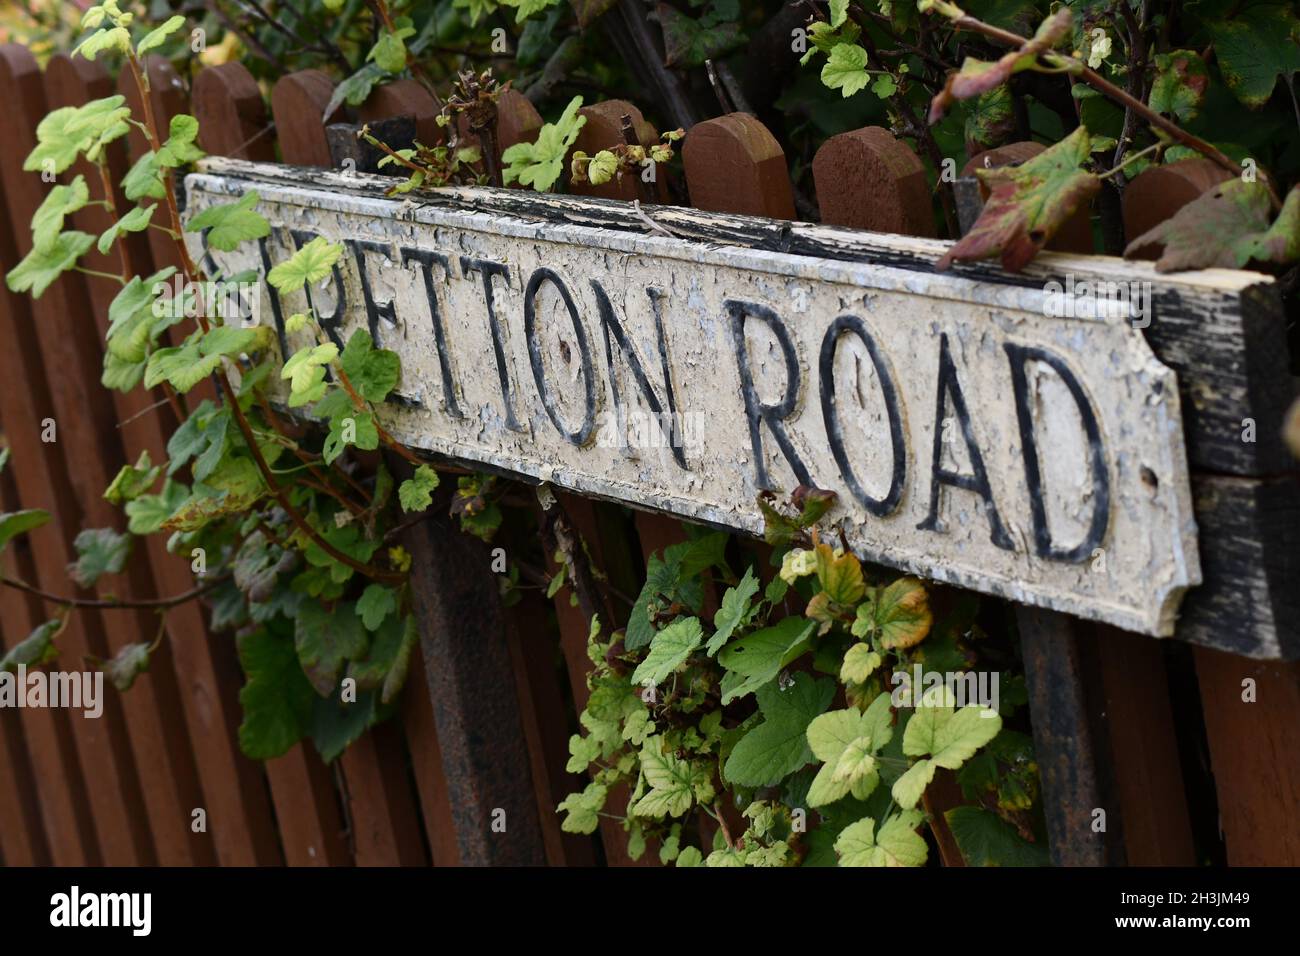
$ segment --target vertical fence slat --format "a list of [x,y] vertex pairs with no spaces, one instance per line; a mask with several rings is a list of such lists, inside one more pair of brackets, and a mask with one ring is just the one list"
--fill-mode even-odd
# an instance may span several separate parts
[[1194,652],[1219,807],[1220,824],[1227,848],[1227,862],[1233,866],[1295,866],[1300,864],[1300,816],[1295,805],[1300,786],[1300,664],[1271,661],[1258,661],[1199,647]]
[[923,165],[910,148],[882,127],[865,127],[832,137],[823,144],[814,157],[813,172],[818,203],[823,223],[897,234],[932,237],[936,234],[931,193]]
[[697,209],[791,220],[795,219],[794,199],[785,154],[775,137],[756,117],[745,113],[732,113],[700,123],[691,128],[683,142],[682,157],[691,205]]
[[199,144],[209,154],[262,162],[273,162],[275,141],[260,90],[254,78],[241,63],[232,62],[203,69],[194,79],[192,94],[194,115],[206,117],[199,127]]
[[[381,766],[376,734],[372,732],[353,743],[343,758],[351,818],[354,822],[363,821],[365,825],[354,830],[358,862],[395,864],[413,861],[412,833],[418,832],[415,796],[408,787],[397,786],[397,780],[389,780],[387,785],[379,786],[367,769]],[[332,162],[322,117],[333,90],[333,82],[321,71],[307,70],[288,75],[277,82],[272,95],[272,104],[282,161],[291,164],[313,166],[331,166]],[[423,109],[417,105],[412,110],[417,114]],[[412,692],[421,693],[424,688],[414,688]]]
[[[47,508],[53,516],[50,523],[31,539],[40,583],[53,591],[66,593],[72,588],[64,570],[72,558],[70,525],[79,515],[68,474],[64,443],[41,440],[42,421],[56,417],[35,328],[69,308],[58,282],[37,301],[9,295],[3,320],[6,348],[0,350],[0,374],[8,386],[0,391],[0,412],[15,459],[10,463],[22,506]],[[90,720],[77,711],[70,714],[83,771],[96,789],[90,806],[104,862],[111,865],[149,864],[157,859],[149,829],[140,808],[145,803],[128,738],[121,695],[105,693],[103,716]],[[32,242],[26,229],[43,189],[39,173],[25,173],[20,166],[34,143],[35,122],[46,112],[40,73],[32,54],[20,45],[0,46],[0,88],[7,90],[6,149],[0,152],[7,216],[15,255],[24,255]],[[98,613],[80,611],[73,615],[60,640],[64,667],[89,655],[104,657],[109,653]]]
[[451,798],[442,763],[442,752],[438,739],[432,703],[427,692],[427,675],[422,655],[412,655],[407,689],[403,693],[402,718],[410,746],[410,752],[425,832],[434,866],[456,866],[461,862],[451,807]]
[[[298,744],[282,757],[264,763],[285,862],[292,866],[346,865],[354,861],[343,838],[344,822],[332,774],[308,744]],[[208,130],[206,143],[224,148],[247,149],[250,136],[257,135],[258,151],[273,151],[275,137],[265,130],[268,122],[264,104],[248,92],[248,84],[256,85],[241,65],[236,69],[223,69],[217,81],[204,81],[203,76],[215,67],[206,68],[196,79],[196,86],[211,84],[207,89],[235,89],[238,93],[235,110],[211,92],[200,99],[196,94],[193,105],[201,130]]]
[[[237,744],[239,669],[232,635],[213,635],[208,632],[205,609],[197,602],[189,602],[169,611],[170,648],[203,795],[203,805],[218,861],[226,865],[266,865],[282,861],[260,765],[240,755]],[[155,463],[167,460],[166,442],[178,423],[160,391],[137,388],[128,393],[111,392],[128,458],[133,461],[140,450],[147,450]],[[180,593],[196,586],[188,557],[170,553],[162,536],[152,535],[143,539],[158,591],[165,594]],[[152,105],[160,127],[166,129],[171,116],[186,109],[184,88],[166,60],[152,57],[148,63]],[[132,274],[148,275],[164,264],[175,264],[178,258],[169,237],[156,229],[131,237],[140,241],[126,247]],[[101,338],[107,330],[107,310],[116,288],[98,280],[89,283]],[[119,182],[131,160],[147,147],[142,136],[130,144],[136,148],[130,156],[120,149],[109,152],[112,181]],[[109,223],[106,211],[90,206],[78,213],[80,228],[99,232]],[[118,86],[135,110],[140,95],[129,72],[125,70]],[[121,270],[115,253],[101,260],[95,267],[112,273]],[[118,210],[129,208],[120,191],[115,189]],[[54,59],[47,72],[53,77],[63,61]],[[92,195],[99,197],[103,187],[92,181]],[[165,218],[165,209],[155,211],[155,221]],[[192,391],[190,405],[199,397]]]
[[[37,331],[48,376],[59,378],[63,386],[52,390],[60,438],[77,452],[70,476],[85,527],[124,529],[124,517],[102,495],[125,460],[113,404],[98,383],[102,360],[94,314],[96,304],[105,310],[119,286],[105,278],[65,275],[63,308],[38,320]],[[151,667],[122,697],[144,794],[145,808],[161,864],[213,863],[215,856],[210,833],[193,831],[191,813],[203,804],[193,755],[187,738],[169,641],[163,641],[154,653]],[[52,58],[45,74],[47,107],[76,106],[113,93],[113,83],[97,63],[60,54]],[[152,641],[160,625],[156,615],[143,610],[106,612],[103,617],[110,654],[132,643]],[[144,555],[132,554],[122,575],[100,579],[99,593],[150,596],[157,591]],[[108,219],[97,207],[88,206],[74,215],[74,221],[93,234],[108,226]],[[102,194],[95,167],[81,159],[64,176],[84,175],[93,195]],[[89,268],[119,272],[118,263],[93,251],[86,258]]]

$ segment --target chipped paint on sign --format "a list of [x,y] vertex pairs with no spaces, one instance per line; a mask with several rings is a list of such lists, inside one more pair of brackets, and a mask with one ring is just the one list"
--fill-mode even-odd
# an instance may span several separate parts
[[362,326],[403,360],[399,400],[380,411],[384,427],[410,447],[588,494],[760,534],[759,491],[787,494],[802,483],[838,492],[833,517],[860,556],[929,578],[1150,633],[1171,634],[1179,598],[1201,580],[1176,380],[1123,318],[1049,318],[1040,290],[872,264],[831,260],[474,210],[474,190],[457,190],[456,201],[420,207],[306,182],[299,186],[196,173],[188,179],[188,215],[256,187],[273,235],[234,254],[208,253],[227,275],[247,269],[263,272],[316,235],[347,244],[347,254],[327,281],[280,301],[267,286],[259,314],[289,353],[307,343],[303,334],[284,336],[283,319],[310,306],[338,344]]

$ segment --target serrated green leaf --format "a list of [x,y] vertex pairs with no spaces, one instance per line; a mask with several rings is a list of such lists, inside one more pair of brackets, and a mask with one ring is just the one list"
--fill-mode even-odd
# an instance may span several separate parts
[[844,829],[834,844],[840,866],[922,866],[927,855],[927,847],[924,839],[914,831],[924,819],[924,815],[916,811],[904,811],[886,820],[877,834],[874,820],[866,818]]
[[65,218],[86,206],[89,201],[89,190],[83,175],[78,174],[70,184],[53,186],[31,219],[34,249],[39,250],[50,250],[62,234]]
[[55,619],[43,623],[31,632],[29,636],[8,650],[0,660],[0,672],[15,672],[20,664],[29,668],[35,668],[58,659],[58,650],[54,643],[54,639],[61,629],[64,623],[62,619]]
[[139,675],[147,671],[151,660],[151,649],[149,643],[138,642],[125,645],[110,659],[100,663],[99,667],[117,690],[124,692],[130,689]]
[[340,357],[340,364],[352,387],[366,400],[375,403],[383,402],[397,384],[400,374],[400,360],[397,354],[390,350],[375,348],[370,333],[364,329],[357,329],[351,335]]
[[171,117],[169,128],[169,137],[157,153],[158,165],[165,168],[173,168],[195,162],[204,157],[204,153],[195,143],[198,132],[198,122],[194,117],[187,114],[178,114]]
[[117,221],[99,237],[97,247],[99,252],[106,255],[111,247],[122,233],[138,233],[148,228],[157,207],[156,204],[147,207],[137,206]]
[[50,512],[39,509],[27,509],[14,512],[0,514],[0,552],[16,536],[29,532],[45,525],[51,520]]
[[774,681],[759,689],[756,699],[764,720],[738,741],[724,765],[723,776],[728,782],[743,786],[761,787],[774,785],[809,762],[813,757],[806,737],[810,722],[825,710],[835,693],[835,685],[830,679],[814,680],[808,673],[795,674],[792,685],[783,690]]
[[6,284],[10,290],[16,292],[30,292],[33,298],[38,298],[65,272],[73,268],[79,259],[95,242],[94,236],[78,231],[69,231],[61,234],[43,249],[34,247],[23,260],[6,275]]
[[120,574],[132,549],[133,539],[129,534],[119,533],[110,528],[82,530],[74,540],[74,547],[78,555],[78,560],[68,566],[68,574],[82,588],[93,588],[103,574]]
[[164,23],[147,34],[139,42],[136,49],[136,57],[144,57],[149,51],[161,47],[170,35],[180,29],[185,24],[185,18],[179,15],[171,17]]
[[514,144],[502,153],[504,183],[508,185],[516,181],[539,192],[545,192],[553,186],[563,172],[564,160],[586,122],[586,117],[577,114],[583,103],[582,96],[575,96],[555,124],[543,124],[535,142]]
[[412,477],[402,482],[398,490],[398,496],[402,509],[407,512],[421,512],[432,504],[432,494],[439,485],[439,477],[434,469],[426,465],[420,465]]
[[314,689],[322,697],[330,696],[336,687],[344,665],[350,660],[361,659],[366,655],[369,641],[354,605],[349,602],[342,602],[331,610],[314,601],[307,601],[300,606],[295,627],[294,645],[303,670]]
[[209,246],[222,251],[233,251],[243,242],[265,237],[270,234],[270,223],[254,210],[261,198],[255,190],[250,190],[235,202],[211,206],[191,218],[184,229],[189,232],[201,232],[208,229],[206,239]]
[[239,729],[240,750],[251,759],[269,760],[282,755],[301,739],[311,715],[315,695],[300,666],[292,638],[276,634],[264,627],[237,636],[238,656],[247,681],[238,695],[244,716]]
[[703,641],[703,633],[700,619],[693,617],[678,619],[656,634],[651,643],[649,651],[632,676],[632,683],[638,686],[657,685],[663,682],[680,666],[684,663]]
[[871,76],[867,71],[868,55],[866,50],[858,44],[842,43],[833,47],[821,73],[821,78],[824,85],[831,89],[840,90],[843,97],[847,98],[867,87],[871,80]]
[[369,584],[356,604],[356,610],[366,628],[371,631],[376,631],[386,618],[397,611],[397,594],[394,589],[378,584]]
[[130,201],[138,201],[143,198],[165,199],[166,193],[157,154],[148,150],[139,157],[123,179],[122,186],[126,199]]
[[317,236],[302,247],[289,259],[275,266],[267,276],[267,281],[283,295],[301,288],[306,284],[318,282],[330,275],[334,266],[342,256],[344,249],[343,244],[332,244],[322,236]]
[[721,605],[714,617],[715,632],[709,639],[706,646],[706,653],[712,658],[730,639],[736,629],[747,617],[750,611],[751,600],[758,592],[759,584],[751,566],[735,587],[729,588],[724,595]]

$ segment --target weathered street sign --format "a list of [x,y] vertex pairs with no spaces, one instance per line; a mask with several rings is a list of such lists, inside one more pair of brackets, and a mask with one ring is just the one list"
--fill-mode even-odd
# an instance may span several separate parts
[[[384,199],[378,179],[214,160],[187,180],[188,214],[256,188],[273,235],[234,254],[209,253],[226,274],[269,267],[318,234],[347,244],[348,254],[328,281],[281,301],[267,287],[259,313],[290,351],[306,343],[283,333],[283,319],[310,306],[339,343],[360,326],[403,359],[399,401],[381,412],[386,428],[411,447],[570,489],[727,527],[761,532],[758,492],[812,485],[838,492],[836,516],[850,545],[865,558],[938,580],[1152,634],[1171,634],[1182,593],[1202,580],[1176,374],[1156,359],[1139,327],[1151,321],[1151,304],[1198,296],[1197,284],[1111,260],[1054,258],[1059,283],[993,281],[925,271],[906,261],[919,241],[887,236],[898,248],[866,261],[836,260],[837,229],[805,227],[789,253],[740,234],[728,245],[727,218],[659,209],[655,219],[696,239],[652,231],[625,206],[479,190],[448,190],[433,204]],[[1097,261],[1110,262],[1124,300],[1097,301]]]

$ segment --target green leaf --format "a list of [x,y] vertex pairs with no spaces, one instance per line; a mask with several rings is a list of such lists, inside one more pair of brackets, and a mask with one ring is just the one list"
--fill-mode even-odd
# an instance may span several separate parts
[[157,532],[189,498],[189,490],[184,485],[169,479],[164,483],[163,491],[159,494],[144,494],[126,503],[125,510],[128,517],[128,531],[134,535],[145,535]]
[[252,759],[267,760],[282,755],[301,739],[311,714],[315,695],[300,666],[292,640],[263,627],[237,636],[238,656],[247,681],[238,696],[243,710],[243,719],[239,728],[240,751]]
[[596,781],[592,781],[582,792],[571,794],[557,806],[557,811],[567,814],[561,825],[561,830],[568,833],[589,834],[594,833],[599,824],[599,813],[604,807],[608,791],[607,787]]
[[657,4],[653,16],[661,25],[665,52],[665,64],[670,67],[690,68],[703,66],[706,60],[718,58],[744,44],[746,38],[738,23],[732,21],[712,22],[687,16],[666,3]]
[[23,162],[24,171],[63,173],[75,162],[79,154],[84,153],[90,161],[96,161],[104,146],[126,134],[130,128],[127,121],[131,114],[130,108],[125,105],[125,96],[116,95],[89,102],[79,107],[64,107],[48,113],[37,126],[38,144]]
[[394,25],[396,29],[383,32],[378,40],[367,56],[367,61],[372,61],[382,69],[389,73],[396,74],[401,73],[407,66],[407,52],[405,39],[415,34],[415,29],[411,26],[409,18],[400,18]]
[[157,206],[156,204],[145,207],[137,206],[116,222],[100,236],[97,245],[98,251],[102,254],[106,254],[122,233],[138,233],[148,228]]
[[840,676],[841,681],[845,683],[864,683],[883,663],[881,656],[873,650],[868,643],[857,643],[848,649],[841,665]]
[[862,599],[865,593],[865,586],[860,562],[851,552],[845,551],[837,557],[834,550],[828,544],[820,543],[815,550],[817,571],[819,582],[824,592],[830,600],[842,605],[853,605]]
[[[296,396],[312,396],[316,394],[323,380],[325,367],[338,357],[338,348],[333,342],[327,342],[322,344],[305,346],[290,357],[281,369],[280,378],[291,380],[291,393]],[[297,404],[304,404],[307,399],[302,399]]]
[[170,35],[180,29],[185,24],[185,17],[177,15],[168,19],[165,23],[148,33],[138,44],[136,50],[137,57],[143,57],[150,51],[162,46]]
[[1300,70],[1300,19],[1289,5],[1279,4],[1249,5],[1233,14],[1231,20],[1209,23],[1209,29],[1220,72],[1230,91],[1244,104],[1252,109],[1261,109],[1271,96],[1279,78],[1288,78]]
[[107,51],[116,51],[124,55],[131,54],[131,39],[129,30],[121,26],[116,26],[100,30],[88,36],[72,51],[73,56],[79,54],[90,60],[94,60],[99,53]]
[[207,230],[207,244],[213,248],[224,251],[233,251],[243,242],[265,237],[270,234],[270,223],[254,210],[261,198],[255,190],[250,190],[235,202],[211,206],[191,218],[185,227],[187,232],[200,232]]
[[631,815],[654,817],[681,816],[698,800],[702,803],[710,803],[715,795],[710,782],[712,772],[706,763],[690,761],[680,758],[670,750],[666,750],[662,738],[648,736],[640,752],[641,770],[650,789],[628,810]]
[[152,151],[147,151],[140,156],[122,180],[122,186],[126,200],[137,201],[143,198],[165,199],[166,193],[157,154]]
[[498,5],[516,9],[516,23],[521,23],[527,18],[558,4],[561,0],[497,0]]
[[50,521],[51,516],[48,511],[37,509],[27,509],[14,512],[0,514],[0,552],[15,537],[43,526]]
[[313,698],[309,725],[309,735],[318,753],[326,763],[331,763],[366,732],[379,718],[376,695],[372,692],[357,694],[357,701],[345,701],[335,695],[328,698],[317,697]]
[[938,766],[933,760],[923,759],[914,764],[896,780],[891,790],[891,796],[898,805],[905,809],[911,809],[919,802],[925,790],[932,781]]
[[1002,728],[1001,718],[995,711],[972,705],[954,711],[954,707],[918,707],[907,725],[903,739],[903,752],[909,756],[923,756],[929,754],[936,765],[948,769],[956,769],[979,749],[993,739]]
[[718,656],[719,663],[730,672],[723,680],[723,705],[747,695],[776,677],[781,669],[805,652],[817,624],[797,617],[788,617],[776,625],[755,632],[736,641],[721,650]]
[[830,16],[830,23],[831,27],[837,29],[843,25],[847,19],[850,0],[830,0],[829,4]]
[[148,670],[151,658],[151,649],[148,643],[138,642],[125,645],[110,660],[102,662],[99,666],[116,689],[123,692],[129,690],[138,676]]
[[74,540],[74,547],[78,555],[78,560],[68,566],[68,574],[82,588],[93,588],[102,575],[120,573],[131,551],[133,539],[129,534],[121,534],[110,528],[82,530]]
[[322,697],[330,696],[337,685],[344,665],[349,660],[363,658],[367,651],[368,642],[365,630],[353,604],[342,601],[331,610],[314,601],[307,601],[300,605],[296,621],[294,643],[303,670],[314,689]]
[[0,659],[0,672],[15,672],[20,664],[31,669],[56,660],[59,652],[54,643],[54,638],[62,628],[64,622],[61,618],[45,622],[32,631],[27,638],[10,648]]
[[1291,190],[1277,219],[1270,227],[1271,203],[1264,183],[1231,179],[1206,192],[1180,209],[1171,217],[1129,243],[1124,255],[1130,256],[1151,245],[1163,246],[1163,253],[1156,264],[1157,271],[1164,272],[1210,267],[1241,268],[1253,261],[1280,264],[1300,259],[1300,187]]
[[400,360],[397,354],[390,350],[375,348],[370,333],[364,329],[357,329],[350,337],[340,357],[340,364],[351,385],[368,402],[382,403],[397,384],[400,374]]
[[356,604],[356,610],[366,628],[375,632],[388,616],[396,612],[398,606],[397,593],[394,589],[377,584],[369,584]]
[[806,737],[810,722],[825,710],[836,692],[834,682],[828,679],[816,680],[806,673],[795,674],[792,685],[782,691],[775,681],[759,688],[756,697],[764,721],[744,735],[734,747],[723,768],[723,778],[733,784],[756,787],[774,785],[809,762],[813,757]]
[[836,775],[841,760],[851,747],[856,747],[864,753],[875,754],[887,745],[893,737],[889,694],[880,694],[864,713],[852,707],[823,714],[810,723],[807,730],[808,743],[814,757],[823,763],[808,790],[807,799],[809,807],[820,807],[837,801],[851,792],[860,799],[865,799],[875,787],[877,781],[874,773]]
[[680,666],[684,663],[703,641],[703,634],[700,619],[693,617],[678,619],[655,635],[645,658],[636,669],[631,678],[633,684],[639,686],[650,684],[657,685],[663,682]]
[[95,237],[79,231],[69,231],[61,234],[43,249],[34,247],[23,260],[7,273],[6,284],[10,290],[16,292],[30,292],[33,298],[39,298],[54,281],[77,264],[77,260],[95,243]]
[[510,147],[502,154],[504,182],[507,186],[516,181],[539,192],[545,192],[553,186],[563,172],[564,160],[586,122],[586,117],[577,114],[583,103],[582,96],[575,96],[555,124],[544,124],[534,143],[518,143]]
[[1209,71],[1204,61],[1197,52],[1190,50],[1177,50],[1169,53],[1159,54],[1154,57],[1157,72],[1148,97],[1148,106],[1157,112],[1169,115],[1184,123],[1196,117],[1210,83]]
[[149,357],[145,378],[145,387],[152,388],[164,381],[168,382],[179,392],[186,393],[221,366],[221,359],[226,356],[236,357],[243,353],[253,351],[266,341],[266,330],[260,327],[244,328],[229,326],[211,326],[207,332],[195,331],[182,346],[159,349]]
[[301,248],[289,259],[275,266],[267,276],[267,281],[283,295],[301,288],[306,284],[318,282],[330,275],[332,269],[342,256],[344,249],[343,244],[332,244],[322,236],[317,236]]
[[1015,828],[993,813],[981,808],[972,806],[957,806],[945,812],[945,819],[968,866],[1050,866],[1050,858],[1045,846],[1028,842],[1021,837]]
[[120,506],[139,497],[151,488],[161,473],[161,466],[153,466],[148,451],[144,449],[135,465],[123,465],[102,496],[114,505]]
[[827,88],[840,90],[843,97],[847,98],[867,87],[871,80],[871,75],[867,72],[868,54],[864,48],[856,44],[843,43],[833,47],[820,75],[823,83]]
[[433,467],[422,465],[416,469],[413,477],[402,482],[398,490],[398,498],[404,512],[421,512],[432,505],[432,493],[439,486],[439,478]]
[[940,259],[937,268],[946,269],[955,261],[977,260],[1000,254],[1002,267],[1015,273],[1024,268],[1078,208],[1088,202],[1100,189],[1100,178],[1080,168],[1090,155],[1091,143],[1087,129],[1081,126],[1070,136],[1020,165],[978,171],[979,178],[991,190],[989,198],[973,228]]
[[411,654],[418,644],[417,621],[412,614],[403,619],[394,615],[385,618],[376,633],[367,656],[364,660],[351,662],[347,675],[356,679],[358,690],[379,690],[381,703],[387,704],[395,700],[407,677]]
[[194,117],[187,114],[178,114],[171,117],[169,128],[169,138],[157,152],[157,160],[160,167],[173,168],[195,162],[206,155],[195,143],[198,132],[198,122]]
[[89,190],[83,175],[78,174],[69,185],[54,185],[31,220],[34,248],[38,250],[48,250],[54,246],[62,233],[65,217],[85,207],[89,200]]
[[924,864],[927,854],[927,847],[924,839],[914,831],[923,821],[924,815],[917,811],[904,811],[888,819],[875,834],[875,820],[865,818],[844,829],[834,844],[841,865],[854,867],[919,866]]
[[749,615],[751,599],[758,593],[759,584],[751,566],[737,585],[728,589],[714,618],[715,633],[711,636],[706,646],[706,653],[711,657],[726,644],[734,632]]

